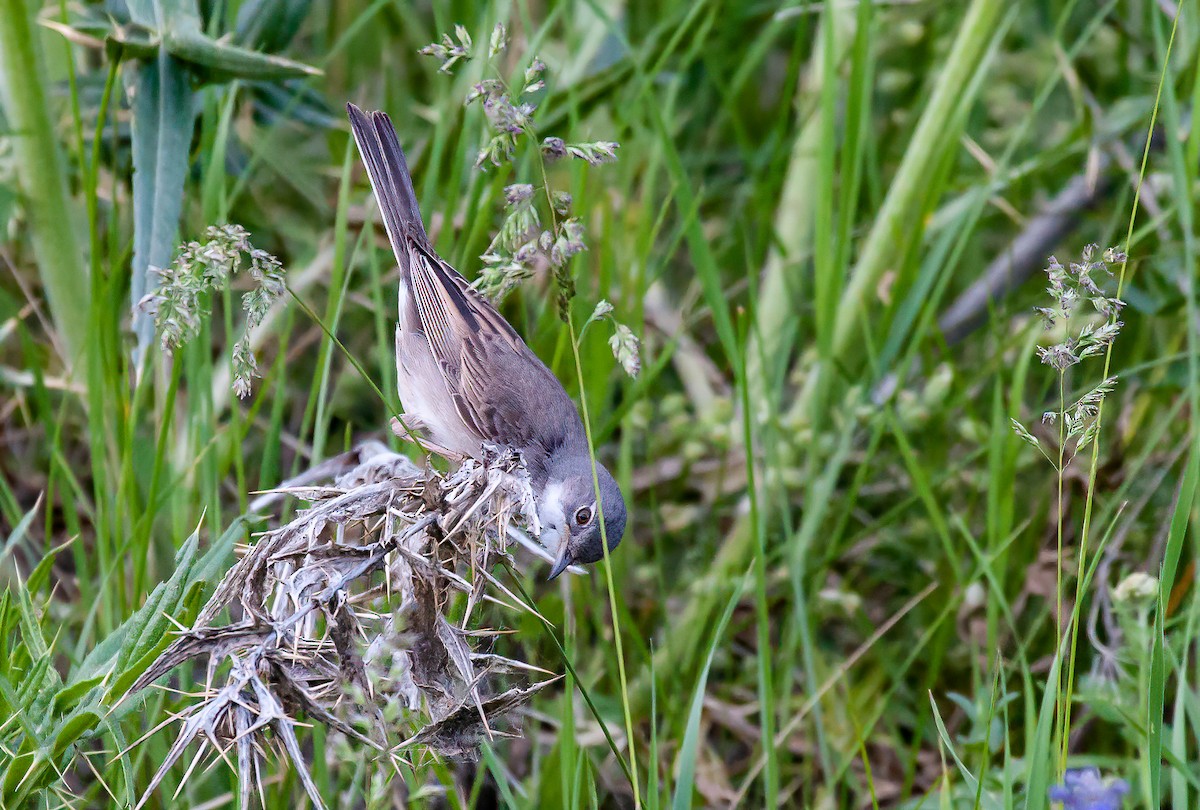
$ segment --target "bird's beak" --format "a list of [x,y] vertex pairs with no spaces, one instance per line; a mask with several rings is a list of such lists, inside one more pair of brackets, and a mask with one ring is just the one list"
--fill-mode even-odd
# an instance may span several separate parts
[[571,559],[568,546],[564,542],[562,550],[548,577],[548,581],[554,580],[557,577],[571,564]]

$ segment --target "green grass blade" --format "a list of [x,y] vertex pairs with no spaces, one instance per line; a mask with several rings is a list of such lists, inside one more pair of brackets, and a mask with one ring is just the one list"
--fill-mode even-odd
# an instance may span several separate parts
[[672,810],[689,810],[692,806],[693,795],[695,788],[695,770],[700,741],[700,724],[709,673],[718,644],[722,642],[726,628],[740,599],[746,578],[750,574],[748,570],[731,595],[709,641],[706,654],[690,701],[686,728],[682,739],[678,756],[678,777],[672,801]]

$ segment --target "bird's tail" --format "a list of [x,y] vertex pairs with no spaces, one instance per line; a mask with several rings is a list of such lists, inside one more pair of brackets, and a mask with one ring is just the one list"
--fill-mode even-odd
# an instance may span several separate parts
[[347,108],[355,140],[364,161],[395,254],[403,271],[408,271],[408,249],[404,237],[410,233],[425,241],[426,234],[406,159],[390,117],[382,111],[366,112],[349,102]]

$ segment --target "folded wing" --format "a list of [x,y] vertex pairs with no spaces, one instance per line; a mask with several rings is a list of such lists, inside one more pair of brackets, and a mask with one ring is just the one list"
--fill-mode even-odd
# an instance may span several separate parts
[[554,374],[532,353],[505,319],[457,272],[437,256],[427,238],[404,154],[389,116],[381,112],[366,113],[350,103],[348,109],[356,142],[362,154],[393,250],[410,291],[408,321],[424,339],[442,375],[460,420],[478,439],[522,449],[538,445],[549,451],[567,442],[582,441],[582,428],[576,408]]

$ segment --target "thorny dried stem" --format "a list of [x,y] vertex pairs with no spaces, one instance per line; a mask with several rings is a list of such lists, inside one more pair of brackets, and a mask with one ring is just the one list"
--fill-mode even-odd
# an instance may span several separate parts
[[[153,684],[180,664],[201,659],[207,666],[204,698],[181,713],[179,734],[139,802],[140,808],[193,740],[205,744],[239,772],[240,807],[249,809],[255,790],[262,797],[263,753],[272,746],[292,764],[315,807],[326,807],[311,776],[296,730],[302,718],[328,727],[330,752],[350,744],[369,749],[391,763],[415,750],[473,759],[482,736],[495,737],[494,722],[518,709],[554,679],[517,685],[497,694],[489,692],[492,674],[546,671],[479,647],[500,635],[471,624],[483,599],[533,612],[488,572],[508,555],[509,531],[514,524],[538,532],[536,509],[524,463],[517,452],[487,447],[483,461],[468,460],[449,477],[415,467],[409,460],[374,443],[328,486],[305,485],[284,490],[311,504],[287,524],[264,533],[224,577],[190,629],[180,635],[133,684],[123,700]],[[450,607],[465,602],[460,621],[451,622]],[[240,620],[221,625],[217,619],[227,609]],[[235,747],[236,766],[227,755]],[[387,739],[393,729],[400,743]],[[189,776],[204,752],[188,768]]]

